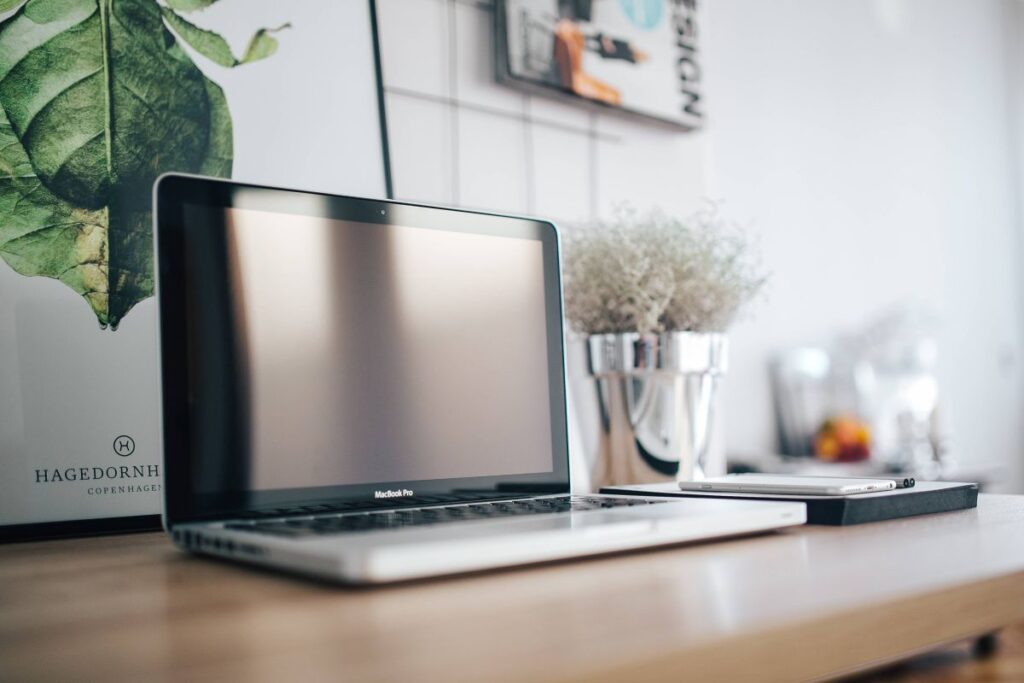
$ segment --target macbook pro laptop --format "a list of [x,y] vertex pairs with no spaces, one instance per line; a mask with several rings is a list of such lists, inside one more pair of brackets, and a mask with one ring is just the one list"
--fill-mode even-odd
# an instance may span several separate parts
[[155,231],[160,332],[165,527],[176,544],[188,550],[346,583],[376,583],[523,564],[763,531],[805,522],[803,504],[570,494],[558,234],[553,224],[538,220],[255,186],[193,176],[165,175],[155,185]]

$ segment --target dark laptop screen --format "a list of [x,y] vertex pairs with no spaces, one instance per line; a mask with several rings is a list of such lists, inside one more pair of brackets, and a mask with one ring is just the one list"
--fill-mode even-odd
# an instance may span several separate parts
[[225,274],[235,336],[245,348],[237,357],[239,374],[245,378],[250,458],[249,486],[256,490],[534,473],[551,471],[550,413],[546,347],[542,247],[539,241],[225,208],[227,254]]
[[177,212],[161,209],[160,244],[165,417],[179,402],[184,435],[165,433],[169,475],[179,461],[189,476],[168,478],[168,495],[192,498],[176,505],[186,515],[335,500],[372,501],[555,490],[567,485],[561,353],[556,244],[544,223],[385,203],[293,193],[310,199],[305,209],[293,197],[275,210],[273,190],[176,197]]

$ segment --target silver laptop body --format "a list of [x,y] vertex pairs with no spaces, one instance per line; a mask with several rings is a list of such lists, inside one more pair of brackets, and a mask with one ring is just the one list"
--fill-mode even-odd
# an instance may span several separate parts
[[162,438],[165,467],[165,527],[175,543],[188,550],[346,583],[379,583],[524,564],[765,531],[805,522],[804,504],[570,494],[558,232],[546,221],[263,187],[193,176],[166,175],[155,186],[155,231],[161,352]]

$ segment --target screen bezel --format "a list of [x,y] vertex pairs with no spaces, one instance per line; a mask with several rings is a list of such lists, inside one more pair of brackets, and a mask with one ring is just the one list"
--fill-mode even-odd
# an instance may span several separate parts
[[[564,342],[558,232],[551,222],[489,213],[440,208],[395,201],[344,196],[261,186],[179,174],[167,174],[158,179],[154,187],[154,231],[161,368],[161,440],[164,462],[165,525],[230,517],[253,512],[288,511],[338,505],[348,508],[419,505],[471,498],[499,498],[569,492],[569,461],[566,413]],[[188,344],[189,326],[185,297],[185,240],[191,228],[184,221],[186,206],[210,209],[236,208],[361,222],[377,225],[397,225],[538,240],[542,246],[551,415],[552,471],[544,473],[414,481],[399,481],[267,491],[223,491],[212,494],[197,492],[189,446],[193,442],[190,401]],[[374,491],[408,489],[416,494],[411,498],[375,499]]]

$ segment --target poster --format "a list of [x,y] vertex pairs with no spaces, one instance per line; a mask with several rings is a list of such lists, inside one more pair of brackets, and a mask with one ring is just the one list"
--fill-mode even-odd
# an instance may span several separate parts
[[696,0],[498,0],[499,80],[556,96],[627,112],[690,129],[700,126],[703,116],[700,69],[697,45],[698,29]]
[[223,176],[256,183],[369,196],[385,194],[369,4],[316,0],[30,0],[0,3],[0,130],[0,526],[156,514],[161,500],[157,326],[152,277],[151,186],[157,174],[172,170]]

